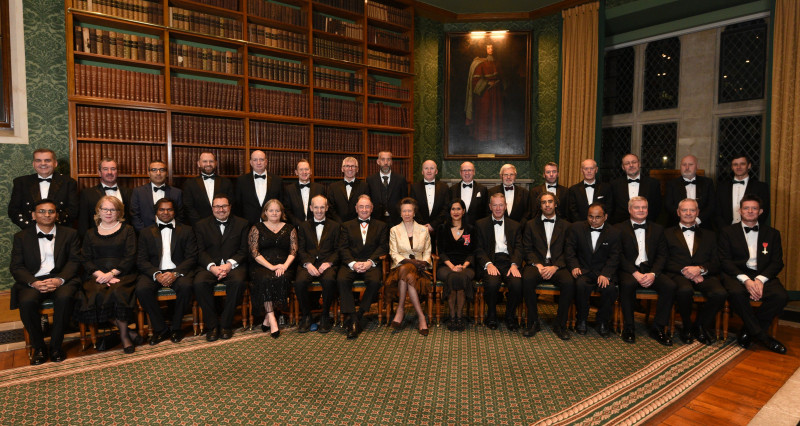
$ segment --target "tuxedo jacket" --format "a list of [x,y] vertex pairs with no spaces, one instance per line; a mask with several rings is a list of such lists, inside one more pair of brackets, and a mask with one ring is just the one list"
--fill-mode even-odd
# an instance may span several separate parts
[[389,246],[389,250],[392,260],[392,268],[397,267],[402,260],[409,259],[413,255],[415,259],[424,261],[432,265],[431,255],[432,249],[432,245],[430,235],[426,227],[414,221],[412,233],[413,245],[409,242],[409,236],[403,223],[396,225],[390,229]]
[[340,259],[342,265],[347,265],[352,262],[358,262],[372,260],[379,268],[381,264],[380,258],[388,253],[389,245],[388,225],[384,222],[379,220],[371,220],[367,231],[366,242],[363,242],[358,220],[356,219],[342,223],[340,239]]
[[339,256],[341,225],[337,221],[330,219],[326,219],[322,231],[321,236],[318,241],[316,231],[317,225],[312,216],[309,220],[301,223],[298,229],[298,250],[297,255],[300,261],[298,265],[301,269],[306,263],[310,263],[317,267],[324,263],[328,262],[334,267],[339,264]]
[[[368,186],[368,194],[371,198],[374,206],[372,216],[373,219],[378,219],[386,222],[391,226],[401,222],[398,205],[400,201],[408,195],[408,186],[406,178],[404,176],[392,171],[389,182],[388,188],[384,188],[381,177],[379,172],[367,177],[366,181]],[[389,216],[384,215],[388,210]]]
[[[556,213],[559,218],[566,221],[568,220],[568,207],[569,203],[568,198],[568,189],[560,184],[557,184],[556,191],[557,202],[558,204]],[[534,187],[530,191],[530,213],[531,217],[541,216],[539,200],[539,195],[547,191],[545,183]]]
[[592,200],[588,200],[586,194],[583,180],[582,180],[568,189],[568,216],[571,223],[584,222],[587,220],[589,205],[595,202],[601,203],[604,205],[609,218],[612,217],[614,208],[613,195],[609,184],[595,180],[595,186]]
[[[515,184],[514,195],[514,199],[510,216],[508,213],[508,207],[506,210],[506,216],[512,219],[522,226],[530,217],[530,194],[528,190],[519,185]],[[488,189],[488,196],[490,200],[492,195],[499,192],[505,195],[504,186],[501,184]],[[490,202],[487,200],[487,217],[491,217],[491,213],[488,209]]]
[[367,194],[368,188],[365,181],[356,179],[351,189],[351,193],[349,199],[347,196],[347,191],[344,179],[329,184],[327,191],[327,195],[329,208],[327,216],[341,223],[358,218],[355,207],[360,195]]
[[571,224],[565,248],[565,262],[570,271],[579,267],[584,274],[588,272],[604,276],[612,280],[616,280],[616,272],[619,264],[621,249],[620,232],[609,224],[605,223],[598,237],[596,245],[593,250],[590,227],[587,221],[583,221]]
[[[480,219],[486,216],[488,211],[488,189],[483,185],[473,180],[473,190],[471,199],[466,214],[470,224],[475,224]],[[461,199],[461,190],[463,181],[460,181],[449,188],[450,194],[450,200]],[[445,214],[449,215],[449,211]]]
[[[702,227],[707,229],[711,229],[715,221],[714,216],[716,208],[716,198],[714,194],[714,188],[712,179],[703,176],[696,176],[695,180],[696,190],[696,199],[700,210],[699,215]],[[664,199],[664,204],[668,219],[667,224],[671,226],[676,225],[679,221],[677,211],[679,202],[686,198],[686,187],[683,177],[679,177],[667,182]]]
[[[182,192],[185,218],[189,225],[194,226],[202,219],[213,216],[211,202],[208,197],[202,176],[198,176],[187,180],[184,184]],[[229,197],[229,202],[234,203],[233,183],[229,179],[216,175],[214,178],[214,184],[213,195],[224,194]]]
[[235,188],[235,196],[234,211],[236,215],[247,220],[250,225],[259,223],[264,205],[268,201],[272,199],[282,200],[283,184],[281,177],[267,173],[267,184],[266,193],[263,203],[259,203],[258,197],[255,188],[253,172],[243,174],[237,178]]
[[[490,262],[494,262],[496,257],[495,248],[494,226],[492,217],[491,215],[478,221],[474,227],[477,243],[475,254],[477,264],[475,269],[479,271],[484,269],[485,265]],[[522,233],[520,224],[514,220],[507,217],[504,220],[504,230],[510,261],[521,269],[523,260],[522,249]]]
[[[21,287],[28,287],[30,283],[37,281],[35,275],[40,269],[42,260],[35,226],[30,226],[16,233],[13,238],[10,267],[10,272],[16,283],[11,287],[10,309],[18,309],[18,293]],[[54,238],[54,269],[50,272],[53,276],[63,279],[65,285],[77,285],[79,279],[78,274],[81,261],[78,234],[76,230],[62,225],[55,225],[56,234]]]
[[620,223],[615,226],[621,235],[621,241],[622,249],[619,267],[620,270],[630,274],[636,272],[661,274],[666,263],[668,254],[666,240],[664,236],[664,228],[660,225],[648,219],[645,224],[645,250],[647,258],[646,267],[640,269],[636,267],[635,262],[639,255],[638,242],[630,220],[626,220]]
[[[175,271],[183,276],[193,276],[198,257],[198,248],[194,231],[187,224],[176,223],[171,240],[171,259],[176,266]],[[140,272],[151,279],[155,273],[161,270],[160,265],[163,246],[160,232],[158,226],[154,224],[144,229],[140,232],[138,244],[137,265]]]
[[[130,221],[136,231],[140,232],[147,227],[155,224],[155,211],[153,199],[153,191],[151,183],[149,181],[147,184],[134,188],[131,195],[130,212],[131,216]],[[166,184],[166,188],[159,198],[170,198],[175,201],[175,219],[178,223],[183,221],[183,212],[182,191],[176,187]]]
[[752,271],[746,264],[750,256],[741,222],[723,228],[719,237],[718,248],[722,272],[734,278],[740,274],[751,275],[762,275],[770,280],[776,277],[784,267],[781,239],[780,232],[767,225],[759,225],[757,244],[756,269]]
[[[96,227],[94,219],[96,205],[103,196],[106,196],[106,192],[102,190],[103,184],[101,183],[98,185],[83,189],[80,194],[80,208],[78,228],[79,235],[83,237],[87,231]],[[118,181],[117,186],[122,197],[122,201],[124,208],[125,218],[130,219],[130,205],[132,193],[132,189],[122,185]]]
[[[733,184],[732,179],[720,182],[717,188],[717,213],[716,215],[718,230],[722,230],[731,225],[733,218],[733,208],[732,204],[733,194]],[[744,192],[745,195],[749,194],[756,195],[762,200],[761,207],[764,210],[758,220],[760,224],[765,224],[769,223],[769,217],[770,195],[769,186],[764,182],[762,182],[751,176],[749,179]]]
[[[530,265],[541,264],[546,265],[548,247],[545,228],[540,213],[536,217],[528,221],[523,232],[523,251],[526,264]],[[562,268],[566,267],[566,263],[564,255],[564,249],[569,230],[570,223],[565,220],[556,214],[555,221],[549,247],[551,256],[551,264]]]
[[[612,224],[621,223],[630,219],[628,208],[629,197],[628,188],[627,175],[626,175],[611,181],[612,198],[614,203],[613,210],[613,216],[609,213],[609,218]],[[662,211],[662,197],[660,183],[658,180],[640,174],[639,191],[638,195],[647,199],[648,203],[648,214],[647,221],[652,222],[656,220]]]
[[237,268],[245,267],[248,259],[248,235],[250,227],[246,220],[231,214],[228,219],[228,225],[224,227],[224,231],[222,234],[216,218],[212,216],[201,219],[193,228],[197,244],[198,256],[198,268],[205,271],[210,263],[219,266],[231,259],[238,264]]
[[304,209],[301,191],[299,185],[299,181],[295,180],[294,182],[284,186],[282,203],[284,204],[288,221],[296,228],[308,219],[313,217],[311,210],[311,199],[317,195],[321,195],[325,196],[325,188],[322,184],[314,182],[309,182],[309,197],[308,206]]
[[[42,200],[37,173],[18,177],[13,180],[12,191],[8,206],[8,216],[14,224],[23,229],[34,225],[32,218],[35,203]],[[77,220],[79,213],[79,200],[76,180],[54,171],[47,198],[55,202],[59,216],[57,221],[58,225],[72,226],[73,221]]]
[[708,229],[698,227],[695,232],[693,252],[690,252],[682,232],[680,225],[666,228],[664,233],[669,254],[663,271],[678,275],[685,266],[703,266],[707,271],[707,275],[717,275],[720,271],[719,259],[717,249],[717,237],[715,233]]
[[436,231],[440,225],[446,221],[449,216],[450,191],[446,183],[439,181],[435,183],[433,208],[429,211],[425,186],[423,181],[415,182],[411,187],[411,197],[417,201],[417,213],[415,220],[418,224],[423,225],[430,224]]

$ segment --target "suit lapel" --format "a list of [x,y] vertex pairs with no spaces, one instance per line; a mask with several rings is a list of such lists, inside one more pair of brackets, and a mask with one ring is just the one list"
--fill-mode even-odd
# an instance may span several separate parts
[[157,254],[159,260],[158,261],[160,264],[160,260],[163,254],[163,247],[160,232],[157,225],[150,228],[150,231],[153,237],[155,245],[155,254]]
[[[195,177],[195,181],[201,194],[203,195],[202,199],[204,204],[210,208],[210,202],[207,195],[206,188],[204,183],[204,179],[201,177]],[[217,190],[216,184],[216,180],[213,180],[214,184],[213,183],[212,196]]]
[[59,263],[61,253],[63,252],[63,248],[65,244],[65,237],[63,232],[59,232],[58,226],[55,227],[56,232],[54,246],[54,268],[56,268]]
[[42,260],[40,248],[38,243],[38,239],[35,225],[28,229],[32,230],[27,233],[24,244],[27,246],[25,252],[26,254],[30,253],[31,255],[36,252],[36,262],[34,267],[31,272],[34,274],[39,270]]
[[[41,201],[41,196],[40,187],[37,174],[33,174],[32,176],[30,188],[29,188],[32,200],[35,202]],[[51,191],[52,189],[52,181],[51,183]]]

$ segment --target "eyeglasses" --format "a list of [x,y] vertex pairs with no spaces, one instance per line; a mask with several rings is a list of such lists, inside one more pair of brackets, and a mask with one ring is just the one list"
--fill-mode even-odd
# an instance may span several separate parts
[[35,211],[40,214],[49,214],[51,215],[56,213],[56,210],[48,209],[40,209]]
[[344,165],[341,167],[346,168],[356,168],[359,166],[355,165]]
[[174,211],[174,208],[160,208],[159,207],[158,212],[170,212]]
[[99,210],[104,213],[110,213],[118,211],[117,209],[113,208],[100,208]]
[[157,172],[161,172],[163,173],[167,171],[167,169],[165,168],[150,168],[150,172],[156,173]]
[[222,205],[213,205],[212,208],[215,209],[225,209],[231,206],[229,205],[231,204],[226,204]]

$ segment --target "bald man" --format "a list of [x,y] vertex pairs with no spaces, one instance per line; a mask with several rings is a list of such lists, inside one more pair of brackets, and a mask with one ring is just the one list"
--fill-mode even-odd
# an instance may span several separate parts
[[711,229],[716,211],[716,200],[713,182],[710,178],[697,175],[698,161],[694,155],[687,155],[681,159],[680,170],[682,176],[667,182],[664,199],[664,203],[667,213],[669,225],[676,225],[680,219],[672,212],[678,211],[678,204],[685,198],[697,200],[699,211],[700,226],[705,229]]
[[431,160],[426,160],[422,165],[422,180],[413,184],[411,188],[411,197],[417,201],[418,207],[415,219],[418,223],[426,227],[433,238],[436,229],[445,222],[449,213],[449,206],[450,194],[448,186],[443,182],[435,180],[438,173],[438,168],[435,162]]
[[613,198],[611,188],[609,184],[598,182],[597,177],[598,167],[596,161],[588,158],[581,163],[581,171],[584,179],[568,189],[568,214],[570,222],[576,223],[577,222],[585,221],[588,214],[589,205],[596,203],[603,204],[605,212],[609,216],[613,214]]
[[234,206],[236,215],[245,219],[252,225],[258,223],[265,202],[271,199],[281,199],[283,190],[283,183],[281,177],[267,173],[267,163],[266,154],[260,150],[256,150],[251,153],[250,160],[251,172],[243,174],[237,178],[235,189],[236,194]]
[[475,181],[474,178],[476,171],[473,163],[468,161],[462,163],[460,167],[460,173],[462,180],[456,184],[450,187],[450,200],[459,199],[463,200],[467,209],[466,216],[472,225],[478,220],[486,216],[488,211],[488,191],[485,186]]

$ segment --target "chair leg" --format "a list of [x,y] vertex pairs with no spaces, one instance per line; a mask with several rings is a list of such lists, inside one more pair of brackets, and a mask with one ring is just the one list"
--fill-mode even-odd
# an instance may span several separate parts
[[675,324],[675,320],[676,312],[674,304],[671,308],[670,317],[669,329],[669,333],[670,337],[674,336]]
[[726,299],[723,309],[723,331],[722,329],[723,340],[726,340],[728,335],[728,329],[730,313],[730,305],[728,301]]
[[202,334],[204,330],[204,325],[203,312],[201,307],[198,306],[194,309],[196,309],[199,325],[199,333],[195,332],[196,336],[198,334]]
[[193,325],[194,336],[195,335],[199,335],[200,325],[199,327],[198,305],[196,300],[194,300],[192,305]]
[[96,349],[97,345],[97,324],[90,324],[89,327],[90,334],[90,338],[92,345],[92,347]]
[[144,339],[148,337],[148,330],[145,328],[144,311],[137,300],[137,326],[139,330],[139,333],[142,337]]
[[81,347],[81,351],[84,351],[86,348],[86,343],[87,339],[86,334],[86,324],[81,322],[79,324],[79,328]]
[[247,313],[247,305],[249,297],[249,293],[248,289],[245,289],[242,299],[241,308],[241,314],[243,326],[242,330],[246,330],[248,328]]
[[23,332],[25,343],[26,352],[27,352],[29,359],[32,359],[33,349],[30,341],[30,337],[26,328],[23,327]]

